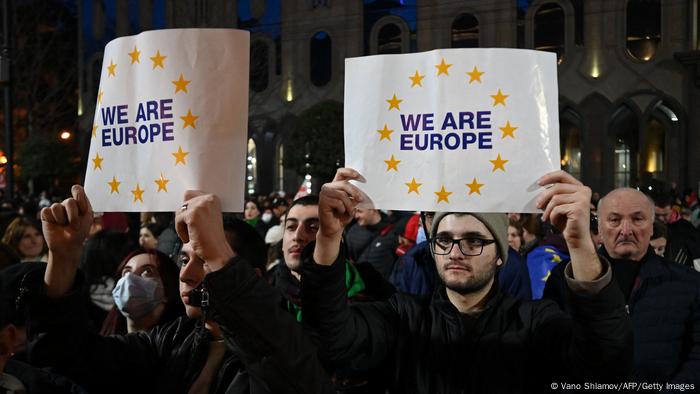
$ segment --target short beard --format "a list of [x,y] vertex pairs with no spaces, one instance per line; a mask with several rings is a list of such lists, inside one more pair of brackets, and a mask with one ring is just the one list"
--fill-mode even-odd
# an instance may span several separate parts
[[495,263],[490,265],[489,270],[478,275],[475,275],[474,278],[468,280],[461,283],[454,284],[449,284],[445,281],[444,272],[441,272],[439,276],[443,284],[447,288],[461,295],[472,294],[484,289],[495,277],[497,266]]

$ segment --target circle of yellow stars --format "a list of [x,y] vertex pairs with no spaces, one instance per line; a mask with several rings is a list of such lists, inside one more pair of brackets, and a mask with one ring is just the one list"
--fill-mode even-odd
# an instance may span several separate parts
[[[180,73],[178,78],[170,82],[174,85],[174,95],[183,94],[187,95],[189,93],[188,86],[192,81],[187,79],[183,73]],[[158,48],[153,56],[149,56],[151,63],[151,70],[155,71],[162,70],[166,70],[166,63],[167,55],[162,54]],[[190,107],[186,114],[179,117],[182,121],[182,130],[189,128],[197,130],[197,120],[201,117],[193,114]],[[178,145],[177,151],[170,153],[174,158],[174,166],[183,165],[187,165],[187,157],[190,153],[183,150],[182,146]],[[168,193],[168,184],[170,181],[161,170],[159,178],[154,180],[156,193]],[[142,51],[138,50],[138,46],[134,46],[132,51],[128,52],[128,60],[124,60],[131,66],[140,65]],[[112,57],[106,67],[106,78],[118,77],[118,65]],[[139,202],[143,203],[143,196],[146,190],[141,188],[140,183],[136,183],[135,188],[130,190],[133,197],[133,203]],[[122,183],[113,175],[112,180],[107,183],[111,194],[119,194]],[[103,170],[104,157],[100,156],[99,152],[96,152],[94,158],[91,159],[93,166],[93,170]],[[101,106],[105,93],[103,90],[99,90],[97,96],[97,109]],[[100,126],[95,122],[92,127],[92,138],[97,137],[97,131]]]
[[[449,77],[452,64],[442,57],[440,63],[434,65],[436,78]],[[483,76],[488,74],[480,69],[475,64],[471,71],[464,73],[468,76],[467,85],[475,83],[481,84]],[[507,108],[507,100],[510,96],[498,88],[494,94],[489,95],[492,99],[492,107],[502,106]],[[502,126],[497,126],[501,133],[501,140],[507,138],[516,139],[515,131],[519,128],[511,124],[510,119]],[[417,68],[414,73],[408,76],[411,89],[422,88],[426,74],[422,74]],[[474,195],[481,196],[481,190],[485,185],[473,177],[471,182],[465,184],[468,196]],[[499,171],[506,172],[506,164],[510,160],[504,159],[499,152],[494,160],[489,160],[493,166],[492,173]],[[388,104],[387,111],[391,113],[392,109],[401,112],[401,104],[404,100],[398,97],[396,92],[391,97],[385,100]],[[432,192],[436,195],[437,203],[449,203],[450,196],[455,193],[446,189],[442,184],[440,190]],[[422,184],[413,176],[410,181],[404,183],[407,188],[407,195],[414,193],[419,197]],[[386,172],[392,171],[399,172],[399,166],[401,162],[393,153],[388,160],[383,160],[386,165]],[[380,142],[385,140],[391,142],[391,136],[394,131],[385,122],[382,129],[377,129]]]

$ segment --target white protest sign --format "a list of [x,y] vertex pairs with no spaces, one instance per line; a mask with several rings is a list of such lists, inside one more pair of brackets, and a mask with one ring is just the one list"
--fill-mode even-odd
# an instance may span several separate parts
[[373,56],[347,59],[345,79],[345,165],[359,171],[366,179],[367,183],[356,183],[368,196],[373,206],[378,209],[485,212],[536,212],[534,201],[538,194],[537,179],[546,173],[560,168],[557,75],[556,57],[553,53],[512,49],[442,49],[423,53]]
[[93,126],[85,188],[95,211],[173,211],[181,207],[185,190],[196,189],[215,194],[221,199],[223,211],[241,211],[243,207],[247,131],[249,64],[249,32],[227,29],[175,29],[144,32],[135,36],[117,38],[106,45]]

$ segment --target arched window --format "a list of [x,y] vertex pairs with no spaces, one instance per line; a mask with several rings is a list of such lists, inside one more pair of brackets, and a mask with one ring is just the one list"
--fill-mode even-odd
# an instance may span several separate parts
[[654,55],[661,40],[661,13],[660,0],[629,0],[627,7],[627,16],[626,47],[631,56],[639,60],[646,61],[650,60]]
[[553,52],[557,54],[558,64],[563,61],[565,46],[565,17],[563,8],[559,5],[555,3],[548,3],[543,5],[536,11],[534,19],[534,49],[539,50]]
[[657,179],[664,180],[665,139],[666,131],[663,124],[658,120],[652,117],[647,124],[645,138],[646,136],[646,170],[650,175],[652,179]]
[[620,139],[615,143],[614,158],[614,167],[615,171],[614,176],[614,182],[615,188],[622,187],[626,187],[630,186],[631,178],[631,166],[630,159],[631,151],[630,146],[626,144],[624,140]]
[[255,194],[256,188],[257,170],[256,147],[256,142],[251,138],[248,140],[246,174],[246,186],[247,195],[251,195]]
[[401,30],[395,23],[388,23],[380,28],[377,38],[377,54],[397,54],[402,52],[402,43]]
[[260,40],[258,40],[253,42],[250,48],[250,88],[255,92],[261,92],[267,89],[269,77],[269,48],[267,44]]
[[312,83],[316,86],[324,86],[331,80],[332,52],[331,39],[328,33],[322,31],[316,33],[312,38],[310,44],[310,78]]
[[461,14],[453,21],[452,26],[451,47],[456,48],[475,48],[479,47],[479,23],[475,16],[471,14]]
[[566,171],[578,179],[581,177],[581,151],[580,130],[576,125],[569,121],[563,120],[560,126],[560,142],[561,164],[562,169]]
[[613,115],[613,119],[609,127],[611,135],[613,150],[613,161],[614,183],[614,187],[631,187],[636,185],[638,181],[638,161],[639,121],[637,115],[626,105],[622,105]]

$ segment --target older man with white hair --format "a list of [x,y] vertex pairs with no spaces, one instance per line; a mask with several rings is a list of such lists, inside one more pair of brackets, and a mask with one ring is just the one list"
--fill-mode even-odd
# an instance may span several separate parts
[[[673,390],[675,384],[692,384],[695,390],[700,390],[700,274],[684,266],[669,261],[656,254],[650,245],[653,229],[655,206],[650,198],[636,189],[618,188],[607,194],[598,204],[598,228],[603,245],[598,252],[611,263],[614,278],[625,296],[627,312],[631,315],[634,335],[634,382],[668,382]],[[546,285],[544,297],[555,300],[565,309],[571,309],[562,293],[565,284],[562,267],[556,267]]]

